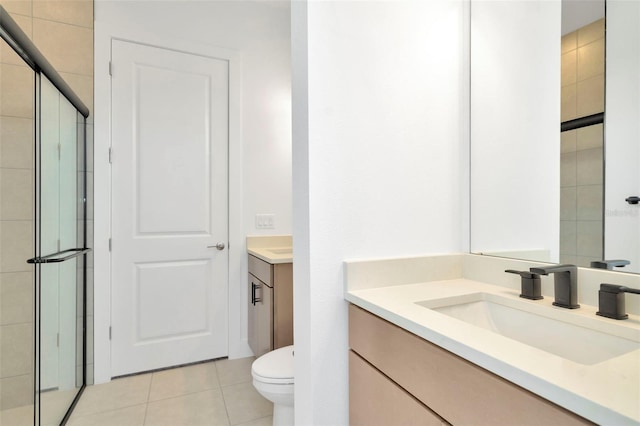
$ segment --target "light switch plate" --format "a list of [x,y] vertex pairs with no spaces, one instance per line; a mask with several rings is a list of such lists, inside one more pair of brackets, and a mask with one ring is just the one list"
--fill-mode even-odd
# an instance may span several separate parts
[[256,229],[275,229],[275,214],[256,214],[255,223]]

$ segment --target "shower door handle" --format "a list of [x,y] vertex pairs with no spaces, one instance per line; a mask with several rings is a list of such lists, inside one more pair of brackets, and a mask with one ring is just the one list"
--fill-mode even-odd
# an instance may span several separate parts
[[220,251],[225,249],[225,244],[222,242],[218,242],[218,243],[214,245],[210,245],[206,247],[209,248],[215,248]]
[[69,249],[46,256],[40,257],[35,257],[27,260],[27,263],[31,264],[54,263],[59,263],[86,254],[92,250],[89,248],[72,248],[74,249]]

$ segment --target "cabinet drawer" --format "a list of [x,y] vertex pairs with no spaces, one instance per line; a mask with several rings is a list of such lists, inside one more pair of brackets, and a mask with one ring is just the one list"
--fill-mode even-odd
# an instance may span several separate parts
[[248,257],[248,269],[249,273],[253,275],[271,287],[273,286],[273,280],[272,265],[254,256],[250,255]]
[[349,340],[350,348],[452,425],[474,424],[491,425],[587,425],[592,423],[547,400],[540,397],[429,342],[354,305],[349,305]]
[[411,425],[440,426],[448,424],[412,396],[352,351],[349,351],[349,399],[350,415],[349,424],[353,426],[388,425]]

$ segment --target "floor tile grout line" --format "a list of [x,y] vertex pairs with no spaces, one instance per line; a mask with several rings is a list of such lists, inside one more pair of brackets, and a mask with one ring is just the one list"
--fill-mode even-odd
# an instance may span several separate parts
[[147,397],[145,405],[145,410],[143,418],[142,426],[146,424],[147,415],[149,406],[149,402],[151,391],[153,384],[155,373],[151,373],[151,377],[149,385],[149,389],[147,393]]
[[229,413],[229,411],[227,405],[227,400],[226,400],[224,392],[221,386],[221,394],[223,401],[227,418],[227,423],[230,425],[232,425],[231,419]]
[[227,402],[225,397],[222,383],[220,382],[220,378],[218,362],[217,362],[215,363],[214,363],[216,370],[216,376],[220,390],[220,391],[225,409],[225,412],[227,417],[227,421],[228,425],[231,425],[231,421],[228,408],[227,406]]
[[97,412],[83,414],[79,414],[79,415],[74,412],[69,420],[70,423],[72,420],[81,419],[93,416],[102,416],[107,414],[140,406],[145,404],[133,404],[135,405],[130,405]]

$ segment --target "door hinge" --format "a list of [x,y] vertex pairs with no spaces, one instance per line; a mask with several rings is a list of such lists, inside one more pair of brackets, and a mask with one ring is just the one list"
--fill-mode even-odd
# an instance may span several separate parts
[[112,328],[113,327],[109,326],[109,340],[113,339],[112,338]]
[[109,148],[108,151],[108,158],[110,165],[112,162],[112,148]]
[[61,160],[61,146],[60,142],[57,146],[58,156],[58,160]]
[[61,334],[57,333],[56,340],[56,346],[59,347],[60,345],[60,335]]
[[108,247],[110,253],[112,249],[112,240],[110,237],[108,241]]
[[112,63],[110,60],[108,70],[110,76],[112,76]]

